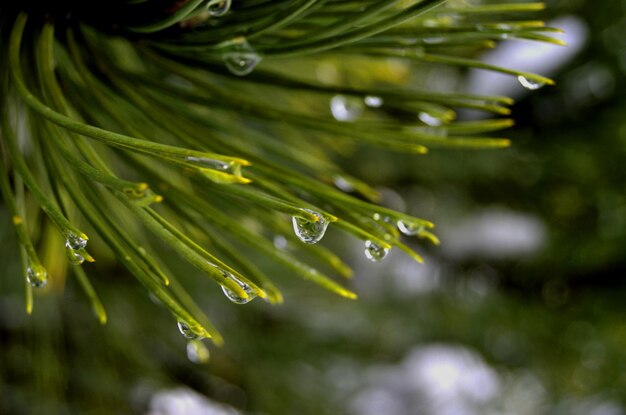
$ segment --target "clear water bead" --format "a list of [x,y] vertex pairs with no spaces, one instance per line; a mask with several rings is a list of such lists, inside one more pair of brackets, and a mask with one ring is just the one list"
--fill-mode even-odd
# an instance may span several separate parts
[[369,240],[365,241],[365,256],[370,260],[374,262],[378,262],[383,260],[387,255],[389,253],[389,249],[375,243]]
[[66,255],[68,259],[69,262],[74,265],[80,265],[85,261],[84,257],[77,252],[73,249],[66,246]]
[[424,123],[429,126],[434,127],[441,126],[443,121],[439,118],[427,112],[421,112],[418,114],[418,118]]
[[375,96],[369,95],[364,97],[364,104],[371,108],[378,108],[382,106],[384,102],[382,98],[378,96]]
[[28,267],[26,271],[26,278],[28,282],[32,287],[37,288],[42,288],[46,285],[48,280],[47,271],[43,267],[39,266],[33,267]]
[[208,362],[210,357],[210,353],[209,350],[203,342],[199,340],[190,340],[187,344],[186,351],[188,359],[192,362],[198,364],[204,364]]
[[87,240],[72,233],[69,233],[65,242],[65,246],[70,249],[75,250],[79,250],[85,248],[87,245]]
[[344,177],[340,175],[337,175],[333,177],[333,181],[336,187],[341,190],[345,192],[353,192],[355,189],[354,185],[348,180]]
[[190,339],[197,339],[199,336],[191,329],[187,323],[181,320],[179,320],[177,324],[180,332],[185,338]]
[[207,4],[207,10],[210,15],[214,17],[220,17],[227,13],[230,9],[232,1],[230,0],[210,0]]
[[330,109],[333,116],[337,121],[348,122],[356,120],[360,116],[363,111],[363,104],[361,100],[355,97],[349,97],[342,95],[335,95],[330,102]]
[[318,221],[314,222],[306,219],[294,216],[292,220],[294,231],[297,237],[303,242],[309,244],[313,244],[319,242],[324,235],[328,226],[329,222],[319,213],[309,209],[302,209],[317,217]]
[[240,76],[244,76],[250,74],[261,61],[261,57],[250,45],[245,38],[238,38],[230,42],[230,45],[223,54],[223,59],[228,70],[235,75]]
[[397,222],[397,226],[400,232],[408,236],[413,236],[424,230],[424,226],[420,224],[407,222],[400,220]]
[[227,273],[224,273],[225,276],[230,279],[237,283],[248,296],[246,297],[241,297],[235,292],[229,289],[225,286],[222,286],[222,290],[227,298],[232,302],[238,304],[245,304],[251,301],[257,297],[252,288],[247,284],[241,281],[231,274]]
[[531,90],[537,90],[544,86],[546,84],[544,83],[539,81],[531,80],[523,76],[518,76],[518,80],[521,85],[525,88]]

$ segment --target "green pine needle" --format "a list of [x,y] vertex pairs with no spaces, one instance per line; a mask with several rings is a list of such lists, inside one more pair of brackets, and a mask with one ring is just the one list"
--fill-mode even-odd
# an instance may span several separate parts
[[[221,345],[222,337],[156,251],[155,237],[219,285],[231,301],[243,304],[258,296],[274,304],[283,301],[278,282],[269,278],[263,268],[248,258],[249,249],[301,277],[349,299],[358,295],[343,285],[353,272],[337,253],[315,244],[329,225],[363,240],[369,258],[380,261],[394,247],[421,263],[423,258],[410,247],[403,234],[439,244],[431,222],[374,204],[380,196],[369,185],[346,173],[338,161],[363,145],[420,155],[436,147],[497,148],[509,146],[509,140],[481,135],[512,127],[514,121],[504,118],[455,122],[458,108],[508,116],[512,99],[432,90],[411,78],[411,71],[422,71],[431,65],[488,70],[512,75],[533,88],[554,83],[549,77],[484,64],[475,57],[504,37],[561,44],[533,13],[544,9],[543,3],[468,4],[450,0],[377,1],[306,0],[172,1],[169,8],[159,8],[149,1],[126,0],[111,5],[119,19],[107,21],[81,8],[68,20],[63,13],[42,16],[40,10],[0,5],[0,69],[1,123],[0,188],[17,235],[25,273],[27,313],[33,310],[33,287],[43,286],[49,280],[29,231],[31,217],[26,216],[25,199],[33,199],[64,239],[71,268],[101,324],[107,323],[106,312],[80,263],[94,260],[86,249],[88,238],[80,229],[93,229],[89,240],[103,240],[123,265],[174,315],[185,337],[208,338]],[[61,284],[65,276],[50,274],[51,284]],[[274,236],[283,237],[284,247],[273,244]],[[28,144],[17,142],[18,135],[26,137]]]

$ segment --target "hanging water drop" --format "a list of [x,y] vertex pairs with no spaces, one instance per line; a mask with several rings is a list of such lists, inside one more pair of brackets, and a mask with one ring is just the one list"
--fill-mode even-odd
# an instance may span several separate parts
[[230,42],[222,57],[228,70],[235,75],[240,76],[244,76],[250,74],[261,61],[261,57],[250,45],[245,38],[238,38]]
[[321,214],[309,209],[302,209],[317,217],[318,221],[314,222],[307,219],[294,216],[292,220],[294,231],[297,237],[303,242],[309,244],[314,244],[321,240],[325,233],[329,223]]
[[224,272],[225,276],[238,284],[241,288],[247,295],[247,297],[241,297],[235,292],[229,289],[225,286],[222,286],[222,289],[226,297],[232,302],[238,304],[245,304],[251,301],[257,297],[253,290],[249,285],[238,279],[230,273]]
[[543,82],[529,79],[521,75],[517,78],[519,82],[524,88],[531,90],[537,90],[544,86],[546,84]]
[[65,246],[70,249],[77,250],[84,249],[87,245],[87,239],[83,238],[72,233],[68,233],[65,243]]
[[370,260],[374,262],[378,262],[383,260],[387,255],[389,253],[389,249],[375,243],[369,240],[365,241],[365,256]]
[[361,100],[355,97],[349,97],[342,95],[335,95],[330,102],[330,109],[333,116],[337,121],[348,122],[356,120],[361,114],[363,110],[363,105]]
[[214,17],[220,17],[227,13],[230,9],[232,0],[210,0],[207,4],[206,8],[209,14]]
[[424,230],[424,226],[420,224],[412,222],[407,222],[400,220],[397,222],[397,226],[401,233],[408,236],[412,236],[416,235],[422,231]]
[[382,106],[383,104],[383,100],[382,98],[378,96],[369,95],[364,97],[364,104],[371,108],[378,108]]
[[177,324],[180,332],[185,338],[190,339],[196,339],[200,337],[191,329],[187,323],[181,320],[179,320]]
[[46,285],[48,280],[47,271],[41,265],[37,266],[28,267],[26,271],[26,277],[27,281],[32,287],[37,288],[42,288]]
[[186,350],[187,356],[190,361],[197,364],[204,364],[208,362],[210,357],[209,349],[205,346],[203,342],[199,340],[191,340],[187,343]]
[[74,265],[81,265],[85,260],[85,258],[73,249],[66,245],[66,255],[68,259],[69,262]]

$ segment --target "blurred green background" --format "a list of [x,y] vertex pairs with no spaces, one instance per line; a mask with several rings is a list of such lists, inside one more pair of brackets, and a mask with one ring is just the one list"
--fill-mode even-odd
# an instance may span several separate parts
[[[100,327],[72,278],[63,292],[37,296],[33,317],[25,316],[22,281],[14,236],[7,221],[0,222],[0,414],[225,414],[248,413],[281,414],[577,414],[614,415],[626,413],[626,308],[624,304],[626,263],[626,0],[576,1],[548,1],[548,19],[558,19],[569,33],[570,54],[547,49],[527,62],[531,68],[546,68],[558,86],[532,92],[521,89],[514,79],[454,71],[425,71],[432,83],[453,83],[457,88],[517,95],[513,113],[517,126],[507,132],[514,142],[512,149],[492,151],[436,150],[425,156],[404,156],[364,148],[346,162],[348,171],[381,189],[386,205],[435,221],[442,245],[425,251],[426,265],[420,267],[396,251],[378,265],[363,258],[361,245],[330,228],[326,244],[343,253],[357,273],[352,285],[361,298],[353,303],[291,278],[277,268],[275,278],[285,292],[285,304],[273,307],[258,300],[242,307],[231,304],[214,285],[194,277],[194,270],[181,263],[177,271],[227,339],[225,347],[211,350],[211,362],[202,366],[187,360],[186,345],[165,309],[156,306],[125,270],[86,265],[109,313],[109,324]],[[506,64],[522,54],[519,41],[509,40],[497,47],[498,55],[484,56]]]

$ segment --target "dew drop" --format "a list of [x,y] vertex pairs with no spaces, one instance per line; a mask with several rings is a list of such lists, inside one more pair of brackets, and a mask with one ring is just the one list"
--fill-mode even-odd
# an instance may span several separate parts
[[210,15],[214,17],[220,17],[227,13],[230,9],[232,1],[230,0],[210,0],[207,4],[207,10]]
[[369,95],[364,97],[364,104],[371,108],[378,108],[382,106],[384,102],[382,98],[378,96],[375,96]]
[[292,221],[295,234],[302,242],[309,244],[314,244],[321,240],[325,233],[329,223],[321,214],[309,209],[302,209],[314,215],[319,219],[316,223],[296,216],[292,217]]
[[223,53],[223,59],[228,70],[235,75],[240,76],[244,76],[250,74],[261,61],[261,57],[250,45],[245,38],[239,38],[229,43],[233,44]]
[[204,157],[188,156],[184,159],[191,163],[202,167],[209,168],[217,170],[228,170],[230,164],[226,162],[219,160]]
[[354,185],[348,180],[344,177],[340,175],[338,175],[333,178],[333,181],[336,187],[341,190],[345,192],[353,192],[355,189]]
[[416,235],[423,230],[424,230],[424,226],[420,224],[402,221],[402,220],[397,221],[397,226],[401,233],[408,236],[412,236]]
[[369,240],[365,241],[365,256],[370,260],[374,262],[378,262],[383,260],[387,255],[389,253],[389,249],[379,245]]
[[517,78],[519,82],[524,88],[531,90],[537,90],[544,86],[546,84],[544,83],[539,81],[531,80],[521,75]]
[[181,320],[179,320],[177,324],[180,332],[185,338],[190,339],[197,339],[199,336],[191,329],[187,323]]
[[75,250],[79,250],[85,248],[87,245],[87,240],[72,233],[68,233],[65,245],[67,248]]
[[442,121],[440,118],[433,115],[427,112],[419,112],[418,117],[421,121],[427,125],[432,127],[436,127],[442,125]]
[[46,285],[48,280],[47,271],[41,266],[35,266],[31,267],[28,267],[26,271],[26,278],[28,282],[32,287],[37,288],[42,288]]
[[74,265],[81,265],[85,260],[83,256],[81,255],[75,250],[66,245],[66,255],[68,259],[69,262]]
[[148,295],[149,298],[153,304],[158,305],[162,305],[162,304],[161,300],[153,293],[151,291]]
[[333,116],[337,121],[348,122],[356,120],[361,114],[363,110],[363,105],[361,100],[355,97],[349,97],[342,95],[335,95],[330,102],[330,109]]
[[232,291],[225,286],[222,286],[222,289],[226,297],[232,302],[238,304],[245,304],[253,300],[256,296],[252,288],[247,284],[241,281],[231,274],[224,271],[225,276],[230,279],[237,283],[248,296],[246,297],[240,297],[236,292]]
[[282,250],[284,251],[288,249],[288,242],[286,238],[282,235],[276,235],[273,239],[274,246],[278,249]]
[[209,350],[203,342],[199,340],[190,340],[187,344],[186,351],[188,359],[192,362],[198,364],[204,364],[208,362],[210,357],[210,353]]

